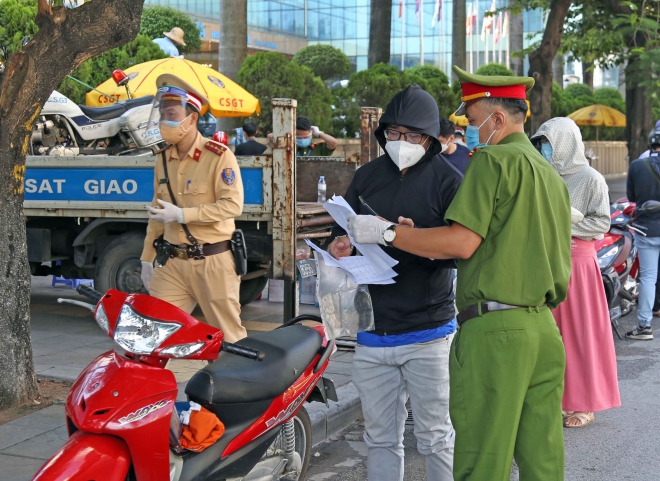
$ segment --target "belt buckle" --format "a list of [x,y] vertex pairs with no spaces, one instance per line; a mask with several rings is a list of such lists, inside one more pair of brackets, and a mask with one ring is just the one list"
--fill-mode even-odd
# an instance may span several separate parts
[[205,259],[205,257],[203,251],[203,246],[199,244],[195,244],[195,245],[187,247],[187,252],[189,257],[191,257],[196,260],[200,260]]
[[175,249],[176,257],[182,260],[188,260],[189,258],[188,253],[187,255],[186,249],[182,249],[177,247],[173,249]]

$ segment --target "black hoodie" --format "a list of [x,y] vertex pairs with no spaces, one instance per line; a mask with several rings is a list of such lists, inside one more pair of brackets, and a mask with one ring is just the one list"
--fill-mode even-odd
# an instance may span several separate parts
[[[660,152],[651,152],[650,156],[645,159],[637,159],[630,164],[627,179],[627,198],[632,202],[636,202],[641,207],[643,203],[649,200],[653,200],[660,201],[660,182],[656,181],[656,176],[660,176]],[[642,228],[648,237],[660,237],[660,212],[652,213],[638,213],[634,223],[634,225]],[[648,161],[656,175],[652,175],[646,165]]]
[[[396,223],[399,216],[411,218],[417,227],[426,228],[449,225],[444,221],[444,216],[460,185],[462,174],[440,155],[441,146],[437,138],[439,130],[439,110],[432,96],[413,84],[395,95],[381,118],[375,136],[384,150],[386,142],[383,129],[388,125],[400,125],[431,136],[432,142],[423,158],[403,175],[387,153],[359,168],[345,196],[346,200],[358,214],[371,215],[370,211],[360,203],[359,196],[381,217]],[[376,335],[397,334],[437,328],[452,320],[455,316],[453,285],[451,271],[455,266],[455,260],[436,261],[416,256],[394,248],[384,247],[385,252],[400,262],[393,269],[399,274],[394,279],[396,284],[384,285],[368,285],[373,303]],[[333,230],[333,238],[346,233],[338,225]]]

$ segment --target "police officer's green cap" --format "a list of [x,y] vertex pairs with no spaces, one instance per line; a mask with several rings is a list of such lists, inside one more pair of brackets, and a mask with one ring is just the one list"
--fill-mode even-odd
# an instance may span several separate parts
[[473,74],[467,72],[454,65],[453,70],[457,77],[461,85],[461,104],[455,114],[457,116],[465,115],[465,107],[467,102],[484,98],[502,98],[526,100],[526,93],[533,88],[535,82],[533,78],[529,77],[507,76],[489,76]]

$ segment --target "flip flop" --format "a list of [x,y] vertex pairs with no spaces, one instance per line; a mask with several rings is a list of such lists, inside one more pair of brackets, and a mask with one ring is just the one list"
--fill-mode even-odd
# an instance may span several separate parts
[[[569,428],[582,428],[590,424],[595,421],[595,417],[593,412],[584,413],[582,412],[575,412],[568,416],[564,421],[564,427]],[[571,425],[567,424],[570,419],[576,419],[580,421],[580,424],[575,425]]]

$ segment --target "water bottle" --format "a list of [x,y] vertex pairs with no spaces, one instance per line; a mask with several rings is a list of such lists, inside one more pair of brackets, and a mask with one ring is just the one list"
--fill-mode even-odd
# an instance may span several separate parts
[[324,176],[320,176],[319,182],[318,183],[317,198],[317,202],[320,203],[324,203],[326,200],[326,190],[327,188]]

